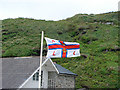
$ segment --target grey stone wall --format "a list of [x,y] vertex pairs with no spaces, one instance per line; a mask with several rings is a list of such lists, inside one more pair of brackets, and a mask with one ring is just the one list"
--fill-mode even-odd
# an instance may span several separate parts
[[48,88],[75,88],[75,79],[73,75],[69,75],[63,74],[65,75],[59,75],[55,72],[48,72]]

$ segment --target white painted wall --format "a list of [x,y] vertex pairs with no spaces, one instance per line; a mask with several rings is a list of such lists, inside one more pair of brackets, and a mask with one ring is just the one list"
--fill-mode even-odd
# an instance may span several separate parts
[[33,79],[31,77],[29,80],[22,88],[38,88],[38,81],[33,81]]
[[44,66],[42,70],[43,70],[43,86],[42,84],[43,88],[48,88],[48,72],[46,68]]
[[[31,77],[28,81],[22,88],[38,88],[39,83],[38,85],[39,82],[34,80],[33,81],[33,77]],[[43,81],[41,89],[42,88],[47,88],[48,86],[48,72],[43,65],[42,69],[43,73],[43,77],[42,81]]]

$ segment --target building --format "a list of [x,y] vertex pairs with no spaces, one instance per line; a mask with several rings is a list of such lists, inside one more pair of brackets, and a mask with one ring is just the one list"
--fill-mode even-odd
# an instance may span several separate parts
[[[8,88],[38,88],[39,72],[38,73],[39,67],[39,57],[18,57],[14,58],[2,58],[2,87],[3,89]],[[42,65],[41,88],[75,88],[75,77],[78,75],[70,71],[66,69],[60,65],[53,63],[51,59],[46,59],[44,56],[42,63],[43,61]]]

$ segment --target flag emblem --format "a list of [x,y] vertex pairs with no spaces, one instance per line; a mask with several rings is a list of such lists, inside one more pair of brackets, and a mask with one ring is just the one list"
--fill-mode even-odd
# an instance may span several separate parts
[[73,42],[66,42],[58,40],[52,39],[45,37],[46,43],[47,41],[48,50],[47,57],[52,58],[60,58],[75,57],[80,56],[80,48],[78,47],[80,47],[79,43]]

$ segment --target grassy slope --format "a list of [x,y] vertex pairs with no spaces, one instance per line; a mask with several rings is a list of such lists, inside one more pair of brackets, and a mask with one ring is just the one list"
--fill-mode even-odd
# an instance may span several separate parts
[[[65,20],[57,21],[51,21],[37,20],[24,18],[10,19],[3,20],[2,41],[3,39],[3,57],[24,56],[30,56],[39,55],[40,45],[40,39],[41,33],[40,33],[43,29],[45,32],[45,36],[51,38],[57,39],[65,41],[78,42],[80,43],[81,53],[82,54],[80,57],[72,58],[57,59],[53,59],[53,61],[55,61],[78,75],[76,78],[76,87],[79,88],[83,87],[96,88],[115,88],[119,86],[118,83],[118,53],[120,49],[119,50],[118,43],[118,33],[117,16],[117,12],[113,12],[115,13],[108,13],[95,15],[79,14]],[[46,55],[46,50],[47,50],[46,46],[46,42],[44,40],[44,55]],[[105,23],[107,22],[112,22],[115,24],[111,25],[107,25]]]

